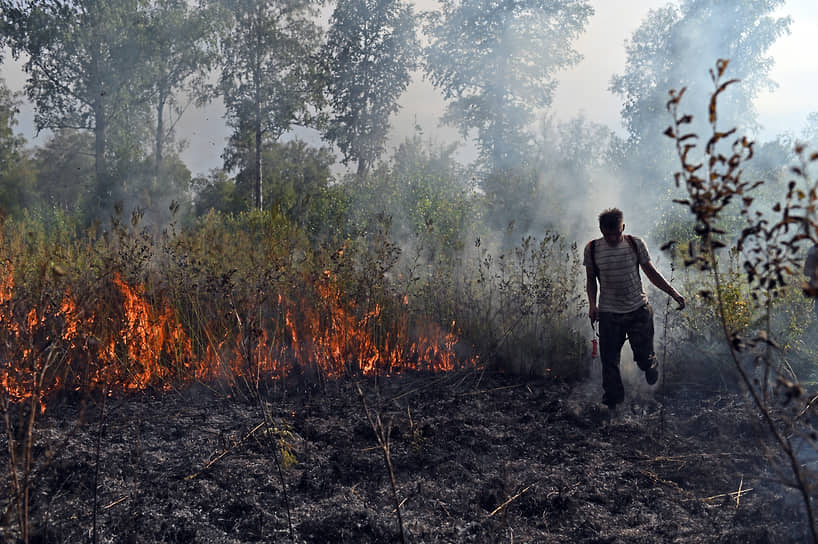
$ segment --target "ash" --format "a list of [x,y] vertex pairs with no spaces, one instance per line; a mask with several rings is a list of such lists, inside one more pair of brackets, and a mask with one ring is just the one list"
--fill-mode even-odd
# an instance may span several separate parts
[[[796,493],[781,482],[786,476],[758,421],[738,395],[677,390],[634,391],[622,409],[613,414],[597,403],[596,382],[570,384],[549,378],[528,378],[471,370],[437,375],[408,375],[361,381],[369,409],[391,430],[389,444],[407,541],[436,543],[556,542],[742,542],[796,542],[808,540],[806,521]],[[100,421],[101,403],[66,399],[52,404],[38,422],[31,490],[32,543],[90,542],[95,521],[98,543],[242,543],[246,542],[379,543],[401,542],[387,466],[353,381],[337,381],[309,393],[267,392],[261,401],[240,400],[203,387],[177,392],[105,399],[104,417]],[[0,499],[5,516],[0,535],[12,543],[16,538],[10,496]],[[2,444],[5,462],[9,461],[5,435]]]

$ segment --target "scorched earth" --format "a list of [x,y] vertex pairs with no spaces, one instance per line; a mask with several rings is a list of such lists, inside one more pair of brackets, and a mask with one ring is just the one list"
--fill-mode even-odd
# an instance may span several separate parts
[[[799,496],[785,485],[787,472],[778,470],[775,450],[768,447],[760,422],[738,394],[661,386],[647,394],[632,394],[624,408],[612,416],[599,408],[597,383],[568,383],[548,378],[525,378],[476,370],[363,379],[359,383],[376,428],[379,416],[390,453],[405,539],[409,542],[584,542],[588,543],[685,542],[797,542],[809,539]],[[245,542],[382,543],[402,541],[389,470],[355,382],[341,380],[309,392],[270,391],[262,401],[241,400],[202,386],[181,391],[106,398],[85,401],[67,398],[49,408],[38,421],[31,492],[32,543],[105,542],[241,543]],[[6,528],[14,526],[9,496],[2,500]],[[11,542],[17,537],[7,529],[3,537]]]

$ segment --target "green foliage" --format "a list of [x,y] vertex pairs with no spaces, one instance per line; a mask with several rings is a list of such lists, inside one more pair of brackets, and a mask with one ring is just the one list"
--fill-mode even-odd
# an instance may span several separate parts
[[292,426],[283,420],[277,421],[268,415],[264,418],[268,423],[264,430],[265,437],[272,442],[281,458],[280,465],[282,469],[286,470],[295,467],[298,462],[295,453],[295,445],[296,437],[293,432]]
[[[332,180],[330,169],[336,159],[328,148],[315,148],[298,139],[283,143],[275,143],[265,146],[262,162],[265,175],[264,201],[273,209],[277,209],[293,222],[303,228],[321,229],[320,212],[324,203],[322,197],[327,190]],[[248,187],[246,172],[241,172],[237,178],[237,185]]]
[[94,161],[93,157],[94,139],[91,133],[66,129],[56,131],[35,153],[37,172],[36,187],[46,206],[55,208],[64,212],[69,212],[78,208],[84,208],[87,200],[91,198],[94,185]]
[[710,386],[733,387],[735,383],[735,372],[729,356],[729,350],[723,341],[724,332],[719,311],[720,305],[724,312],[724,319],[727,329],[732,334],[745,335],[759,319],[758,308],[753,305],[750,296],[750,287],[740,266],[740,255],[733,249],[719,255],[718,260],[722,276],[718,288],[712,275],[692,267],[684,267],[683,258],[696,251],[696,241],[691,227],[684,229],[689,241],[678,243],[674,249],[673,267],[682,269],[676,281],[680,283],[679,291],[688,294],[684,311],[674,316],[667,332],[681,348],[671,355],[674,362],[667,367],[683,367],[683,383],[695,383]]
[[257,207],[262,208],[262,185],[263,173],[260,167],[264,144],[275,141],[295,123],[309,125],[311,121],[310,106],[321,103],[312,60],[318,49],[321,30],[314,20],[317,13],[317,4],[306,0],[290,0],[274,3],[258,0],[219,0],[232,18],[230,29],[221,42],[222,68],[219,84],[227,112],[226,119],[233,132],[228,148],[225,152],[225,167],[231,171],[237,165],[242,171],[253,167],[254,179],[254,200]]
[[369,169],[384,151],[389,129],[389,117],[400,109],[397,101],[408,85],[416,65],[420,47],[415,33],[416,19],[411,6],[398,0],[377,1],[371,0],[340,0],[336,5],[331,20],[323,55],[327,64],[327,89],[333,113],[329,121],[325,134],[328,140],[336,143],[343,154],[345,164],[352,160],[357,162],[358,177],[363,178]]
[[217,39],[222,27],[223,17],[219,10],[212,6],[193,8],[183,0],[153,0],[145,34],[146,43],[141,44],[150,51],[147,77],[153,84],[152,102],[154,109],[154,121],[153,152],[155,176],[159,177],[167,144],[172,138],[174,125],[186,108],[179,100],[179,91],[184,91],[186,95],[199,98],[200,102],[205,100],[208,89],[205,79],[209,71],[215,64],[218,51]]
[[[684,257],[685,265],[710,273],[715,290],[701,289],[700,295],[714,297],[718,322],[739,382],[760,414],[765,427],[781,453],[802,496],[813,540],[818,540],[818,526],[813,507],[815,475],[804,469],[801,450],[794,441],[798,436],[816,436],[815,423],[802,416],[811,411],[814,399],[803,398],[804,390],[792,365],[780,358],[780,344],[774,335],[774,305],[791,296],[793,279],[801,275],[801,245],[806,241],[818,244],[818,223],[816,213],[818,198],[818,182],[810,178],[810,165],[818,160],[818,153],[807,154],[802,145],[795,148],[801,163],[791,169],[797,179],[791,181],[782,201],[773,205],[771,218],[753,207],[755,189],[763,185],[763,181],[745,181],[743,166],[754,156],[754,143],[745,136],[736,136],[736,128],[720,130],[718,99],[737,79],[724,80],[729,61],[720,59],[710,74],[714,90],[710,96],[707,118],[711,131],[700,163],[694,157],[697,135],[689,130],[694,118],[678,113],[686,89],[671,90],[667,108],[674,122],[664,133],[674,141],[681,168],[676,174],[677,184],[684,186],[689,198],[676,201],[689,209],[694,218],[698,245]],[[722,240],[727,233],[716,226],[717,220],[733,201],[741,201],[741,216],[747,221],[735,247],[741,256],[750,296],[742,296],[731,277],[723,272],[719,257],[720,250],[728,245]],[[762,314],[762,322],[756,330],[744,335],[744,304],[749,302],[748,307]],[[803,291],[813,297],[818,291],[815,286],[805,284]]]
[[109,210],[112,203],[108,198],[112,183],[106,164],[106,154],[110,153],[107,132],[117,122],[127,123],[139,118],[145,110],[150,89],[144,78],[145,50],[138,45],[144,34],[144,0],[111,1],[105,0],[91,0],[67,3],[50,1],[3,2],[3,17],[9,31],[8,41],[15,58],[26,53],[29,57],[24,67],[28,75],[26,94],[36,107],[35,122],[37,129],[75,128],[93,131],[95,135],[94,150],[97,190]]
[[[262,166],[266,180],[263,199],[269,208],[281,213],[296,225],[310,233],[313,238],[318,238],[327,230],[332,230],[339,222],[338,214],[344,209],[342,198],[337,188],[331,187],[332,178],[330,168],[336,159],[328,148],[314,148],[299,140],[292,140],[284,143],[272,142],[265,144],[262,159]],[[237,213],[249,209],[255,184],[254,166],[239,172],[235,179],[230,179],[224,171],[214,170],[206,177],[200,177],[193,181],[194,207],[197,215],[203,215],[209,210]]]
[[0,171],[5,171],[9,170],[25,143],[23,138],[14,133],[14,128],[17,123],[16,115],[18,114],[19,99],[8,88],[4,80],[0,78]]
[[543,194],[544,190],[540,183],[540,175],[538,170],[533,168],[516,168],[499,171],[495,171],[483,177],[481,185],[485,195],[486,221],[490,228],[497,232],[514,231],[529,232],[540,212],[539,207],[545,199]]
[[490,2],[481,0],[444,0],[441,11],[429,14],[425,29],[431,41],[425,52],[425,70],[434,86],[441,89],[449,102],[444,120],[457,127],[465,135],[475,130],[483,162],[488,170],[502,170],[519,165],[528,154],[531,137],[528,127],[535,109],[547,107],[551,102],[555,85],[554,75],[558,70],[578,63],[581,57],[571,46],[571,41],[578,37],[593,12],[589,3],[581,0],[560,1],[540,0]]
[[21,136],[14,133],[18,104],[18,100],[6,86],[4,81],[0,78],[0,213],[18,215],[23,209],[36,203],[36,194],[34,184],[34,170],[32,162],[24,148],[26,140]]
[[206,176],[201,176],[193,179],[191,183],[194,194],[194,211],[196,216],[205,215],[210,210],[221,212],[236,213],[249,209],[250,205],[248,199],[239,190],[234,180],[230,178],[224,170],[214,169]]
[[463,242],[479,219],[479,212],[471,181],[467,179],[453,158],[454,146],[442,147],[423,141],[421,135],[417,134],[401,143],[393,156],[390,164],[385,164],[363,180],[354,180],[344,183],[343,188],[349,199],[349,230],[354,233],[370,231],[377,218],[389,218],[391,235],[402,244],[414,244],[421,239],[425,258],[432,259],[456,254],[463,246]]
[[[709,82],[704,76],[691,79],[691,74],[699,74],[702,58],[730,58],[732,73],[743,82],[722,102],[721,115],[728,125],[752,130],[756,128],[756,116],[753,100],[760,92],[775,87],[769,75],[774,60],[766,54],[777,38],[789,30],[790,18],[775,17],[774,12],[784,4],[784,0],[731,0],[716,2],[701,0],[685,0],[651,11],[626,44],[626,67],[624,73],[612,77],[611,90],[622,98],[623,104],[621,115],[628,132],[628,150],[624,157],[627,171],[642,182],[637,189],[652,194],[663,191],[663,181],[674,168],[676,158],[672,145],[655,137],[666,128],[665,108],[668,90],[686,87],[689,98],[696,103],[706,103],[710,91]],[[708,129],[705,122],[695,126],[694,133]]]

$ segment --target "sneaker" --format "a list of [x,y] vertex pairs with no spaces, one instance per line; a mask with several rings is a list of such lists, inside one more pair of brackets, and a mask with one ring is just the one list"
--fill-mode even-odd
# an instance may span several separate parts
[[657,367],[655,366],[650,368],[645,371],[645,376],[647,384],[653,385],[657,382],[659,373]]
[[611,410],[614,410],[618,404],[624,401],[624,397],[614,398],[610,398],[606,392],[603,396],[602,402]]

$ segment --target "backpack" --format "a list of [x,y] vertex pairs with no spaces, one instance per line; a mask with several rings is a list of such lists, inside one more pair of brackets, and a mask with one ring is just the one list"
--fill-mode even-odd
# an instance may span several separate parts
[[[596,264],[595,257],[595,245],[596,240],[592,240],[590,244],[590,257],[594,273],[596,277],[599,277],[599,269]],[[639,263],[639,256],[638,249],[632,235],[627,234],[623,236],[625,237],[632,249],[636,257],[637,262],[636,266],[638,271]]]

